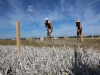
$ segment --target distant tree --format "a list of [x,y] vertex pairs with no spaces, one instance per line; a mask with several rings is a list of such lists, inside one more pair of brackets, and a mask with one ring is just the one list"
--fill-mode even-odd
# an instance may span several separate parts
[[65,38],[63,36],[59,36],[61,37],[57,37],[60,38]]

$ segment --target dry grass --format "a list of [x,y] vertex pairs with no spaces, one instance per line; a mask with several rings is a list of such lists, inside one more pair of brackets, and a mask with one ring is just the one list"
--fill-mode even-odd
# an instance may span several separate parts
[[[41,47],[45,46],[46,47],[54,47],[52,46],[57,47],[62,47],[66,46],[67,47],[71,47],[75,49],[79,46],[84,49],[91,48],[92,47],[94,49],[99,49],[100,51],[100,39],[84,39],[84,43],[83,44],[79,38],[79,40],[75,39],[59,39],[57,40],[47,41],[33,40],[32,41],[28,40],[21,40],[21,45],[26,46],[30,46]],[[0,45],[16,45],[16,41],[14,40],[7,40],[3,41],[5,40],[0,40]]]
[[68,47],[51,47],[53,48],[47,47],[41,47],[25,46],[21,46],[21,52],[18,54],[16,54],[16,47],[14,46],[6,46],[0,45],[0,70],[3,74],[4,75],[100,75],[100,51],[95,50],[91,48],[87,49],[86,49],[85,53],[79,46],[75,51],[74,48]]
[[73,39],[59,39],[57,40],[48,41],[32,40],[33,41],[27,40],[21,40],[21,52],[18,54],[16,54],[16,49],[17,51],[15,44],[16,46],[16,41],[14,40],[0,40],[0,71],[1,73],[2,71],[3,75],[100,75],[100,39],[84,39],[84,43],[81,42],[81,40]]

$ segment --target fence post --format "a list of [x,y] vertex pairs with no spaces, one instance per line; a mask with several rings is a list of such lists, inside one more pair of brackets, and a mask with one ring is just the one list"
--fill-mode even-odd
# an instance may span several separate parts
[[21,45],[20,40],[20,22],[18,21],[16,21],[16,46],[19,53],[20,51],[20,43]]

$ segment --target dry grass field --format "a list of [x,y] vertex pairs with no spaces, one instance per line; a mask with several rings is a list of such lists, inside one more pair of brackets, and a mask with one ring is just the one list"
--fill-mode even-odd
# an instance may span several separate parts
[[33,41],[27,40],[21,40],[21,52],[19,53],[15,52],[17,51],[16,46],[16,41],[14,40],[0,40],[0,71],[2,75],[100,75],[100,39],[84,39],[84,43],[81,42],[81,40],[73,39],[58,39],[56,40],[49,41],[31,40]]
[[[84,40],[83,44],[80,39],[78,40],[75,38],[71,38],[67,39],[59,39],[50,41],[44,40],[45,41],[41,41],[38,39],[39,40],[35,39],[37,40],[34,39],[30,41],[31,40],[21,40],[21,45],[25,46],[29,46],[42,47],[42,46],[49,47],[54,47],[52,46],[57,47],[63,46],[61,47],[66,46],[66,47],[69,46],[67,47],[77,48],[79,46],[84,49],[87,48],[92,48],[90,47],[97,49],[99,49],[100,51],[100,39],[94,39],[88,38],[84,39]],[[0,40],[0,45],[16,45],[16,40]]]

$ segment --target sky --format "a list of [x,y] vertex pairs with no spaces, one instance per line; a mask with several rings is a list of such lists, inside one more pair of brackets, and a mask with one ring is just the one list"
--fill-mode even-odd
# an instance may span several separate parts
[[84,36],[93,35],[100,35],[100,0],[0,0],[0,38],[4,39],[9,38],[16,38],[16,22],[19,21],[20,23],[20,34],[21,38],[41,37],[46,37],[47,35],[47,31],[44,24],[45,18],[49,18],[50,22],[52,23],[53,27],[52,37],[57,37],[62,36],[66,37],[67,36],[75,36],[77,35],[76,20],[79,19],[80,19],[82,26],[82,31]]

